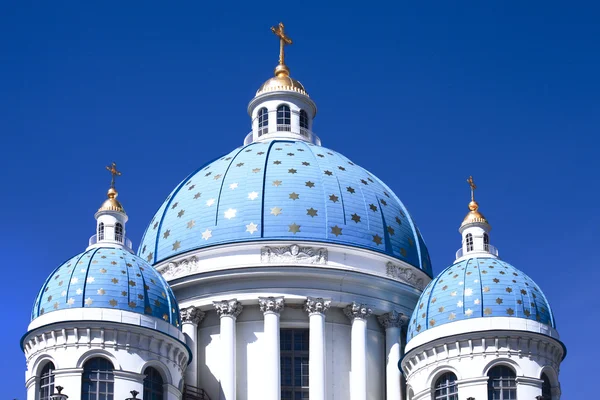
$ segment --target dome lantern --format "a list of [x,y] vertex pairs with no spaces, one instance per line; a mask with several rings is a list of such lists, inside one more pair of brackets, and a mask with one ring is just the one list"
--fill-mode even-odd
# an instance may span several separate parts
[[471,192],[471,200],[468,206],[470,210],[465,217],[459,229],[462,236],[462,247],[457,251],[456,256],[457,261],[473,257],[498,257],[498,252],[496,248],[490,244],[489,232],[491,231],[491,227],[484,215],[479,212],[479,206],[474,197],[476,186],[472,176],[467,179]]
[[248,113],[252,119],[252,131],[246,136],[244,144],[260,141],[270,141],[274,139],[288,139],[304,141],[320,145],[320,140],[312,131],[312,123],[317,111],[316,105],[310,98],[304,87],[301,83],[290,76],[290,69],[285,63],[285,46],[293,43],[291,38],[286,33],[282,22],[276,27],[272,27],[271,31],[279,38],[280,49],[279,54],[279,62],[274,71],[275,76],[269,79],[261,85],[252,101],[248,104]]
[[121,171],[118,171],[115,161],[111,165],[106,168],[112,175],[110,188],[107,193],[107,198],[95,214],[95,218],[97,222],[96,233],[90,238],[88,249],[96,247],[100,247],[108,245],[122,247],[131,253],[131,241],[125,237],[125,228],[128,217],[122,205],[117,199],[118,193],[115,187],[115,178],[122,175]]

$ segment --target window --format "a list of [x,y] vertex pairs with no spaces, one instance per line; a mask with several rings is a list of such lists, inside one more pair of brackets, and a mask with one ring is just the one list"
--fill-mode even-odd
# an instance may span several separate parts
[[122,224],[118,223],[116,223],[115,228],[115,240],[119,242],[123,242],[123,228]]
[[52,362],[48,362],[43,368],[41,372],[40,378],[39,395],[39,400],[50,400],[50,396],[54,391],[54,373],[55,367]]
[[510,368],[506,366],[496,366],[489,371],[488,376],[488,400],[513,400],[517,399],[516,376],[515,372]]
[[489,251],[489,235],[486,233],[485,232],[483,236],[484,242],[484,249],[485,251]]
[[266,108],[261,108],[258,113],[258,134],[260,137],[263,133],[264,134],[268,133],[268,112]]
[[104,223],[102,222],[100,222],[98,226],[98,241],[103,240],[104,240]]
[[305,110],[301,110],[300,113],[300,128],[307,129],[309,128],[308,119],[308,115]]
[[541,378],[543,382],[542,383],[542,399],[545,400],[552,400],[552,386],[548,377],[546,374],[542,374]]
[[280,333],[281,380],[281,385],[282,389],[281,396],[281,400],[297,400],[308,399],[309,391],[309,333],[308,329],[282,329]]
[[466,236],[466,252],[473,251],[474,247],[473,242],[473,235],[470,233],[469,232]]
[[285,105],[280,105],[277,109],[277,131],[291,131],[291,114],[289,106]]
[[408,400],[413,400],[414,396],[414,392],[411,387],[411,389],[408,390]]
[[143,400],[163,400],[163,388],[164,382],[162,377],[156,368],[148,367],[144,372],[145,376],[144,381],[144,387]]
[[435,384],[435,388],[434,397],[435,400],[458,400],[458,393],[456,381],[457,379],[454,373],[449,372],[444,374],[438,378]]
[[84,364],[84,369],[82,377],[82,400],[114,400],[114,385],[113,366],[111,362],[106,359],[97,357],[89,360]]

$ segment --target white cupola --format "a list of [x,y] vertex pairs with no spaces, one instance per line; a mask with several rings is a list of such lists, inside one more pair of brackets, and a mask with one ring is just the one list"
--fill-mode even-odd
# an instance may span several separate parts
[[121,247],[128,251],[133,253],[131,242],[125,235],[126,231],[125,229],[128,218],[122,205],[117,199],[118,193],[115,188],[115,177],[121,175],[121,172],[117,170],[116,163],[113,162],[111,166],[106,167],[112,176],[111,185],[107,193],[107,198],[95,214],[95,218],[97,222],[96,233],[90,238],[88,249],[96,247],[106,247],[107,245],[113,247]]
[[490,238],[489,234],[491,227],[485,217],[478,210],[479,206],[474,197],[474,193],[476,186],[471,175],[467,180],[471,189],[471,201],[468,206],[470,211],[465,217],[459,229],[462,236],[462,247],[456,252],[456,261],[460,261],[464,259],[475,257],[483,258],[487,257],[498,258],[498,252],[496,248],[490,244]]
[[283,22],[276,27],[271,27],[272,32],[280,39],[280,48],[279,63],[274,70],[275,76],[266,81],[258,90],[255,97],[251,100],[248,106],[248,113],[252,120],[252,131],[246,137],[244,144],[260,141],[267,141],[275,139],[283,139],[300,140],[320,145],[320,139],[312,133],[312,124],[317,111],[316,105],[310,98],[303,85],[298,81],[290,77],[290,71],[285,62],[284,46],[292,44],[292,40],[285,34]]

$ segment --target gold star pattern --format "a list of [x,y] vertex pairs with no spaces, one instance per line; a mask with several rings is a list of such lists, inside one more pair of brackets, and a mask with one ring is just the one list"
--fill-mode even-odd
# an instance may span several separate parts
[[338,202],[339,198],[334,194],[333,194],[329,196],[329,200],[335,203]]
[[281,161],[277,160],[276,159],[273,163],[273,164],[278,165],[282,164],[281,163]]
[[153,252],[150,252],[147,257],[147,261],[150,262],[152,261],[153,257]]
[[212,231],[208,229],[206,229],[202,234],[202,238],[205,240],[207,240],[212,237]]
[[347,191],[352,194],[356,193],[355,192],[355,189],[349,186],[348,188],[347,186]]
[[512,292],[512,288],[508,287],[505,289],[507,293],[511,293]]
[[501,298],[497,298],[496,301],[496,303],[500,305],[501,304],[503,303],[503,299]]
[[136,302],[132,301],[131,300],[128,304],[129,307],[133,309],[134,308],[136,307]]
[[307,209],[307,215],[311,216],[312,217],[318,216],[317,215],[318,210],[315,209],[311,207],[310,209]]
[[287,153],[288,156],[294,156],[294,153]]
[[57,302],[55,302],[53,306],[54,309],[58,309],[59,307],[59,303]]
[[272,182],[273,186],[278,187],[282,184],[282,181],[278,180],[276,180]]
[[258,194],[255,190],[254,192],[250,192],[248,195],[248,199],[251,200],[256,200],[254,199],[258,198]]
[[509,316],[513,316],[514,314],[514,310],[512,308],[508,308],[506,311]]
[[435,324],[435,320],[433,319],[432,318],[429,322],[430,326],[434,326]]
[[388,233],[393,236],[395,234],[395,230],[390,226],[388,226],[387,229]]
[[180,218],[184,215],[185,211],[185,209],[184,211],[183,209],[179,211],[177,215],[178,217],[179,218]]
[[331,171],[327,170],[323,172],[325,173],[323,174],[329,175],[327,176],[332,176],[333,174]]
[[257,224],[251,223],[247,225],[246,226],[246,232],[250,232],[248,233],[252,234],[257,231]]
[[218,174],[214,176],[214,180],[218,180],[220,179],[222,175],[220,174]]
[[290,169],[288,169],[288,173],[292,174],[296,174],[297,172],[297,170],[292,168]]
[[305,186],[310,187],[308,188],[312,188],[316,185],[312,182],[310,181],[306,181],[308,182],[305,182]]
[[245,164],[243,163],[240,163],[236,164],[236,167],[241,167]]
[[93,283],[95,280],[95,278],[93,277],[88,277],[86,281],[88,283]]
[[224,216],[225,218],[231,220],[229,219],[235,218],[237,211],[238,210],[230,208],[224,212]]
[[195,194],[193,198],[193,199],[197,199],[201,197],[201,193],[199,192]]
[[187,229],[192,229],[195,225],[195,220],[190,220],[187,224]]
[[305,161],[301,163],[303,164],[301,165],[306,166],[310,166],[310,163]]
[[469,317],[472,316],[473,312],[471,309],[467,309],[465,312],[465,315]]
[[377,244],[377,245],[381,245],[382,243],[382,238],[377,234],[375,235],[373,235],[373,242]]
[[531,312],[528,310],[524,310],[524,314],[526,317],[530,317],[531,316]]
[[298,194],[294,192],[293,192],[289,194],[289,198],[293,200],[295,200],[299,199],[299,194]]
[[251,172],[255,173],[259,173],[261,170],[261,168],[255,168],[251,170],[253,171]]
[[402,223],[401,219],[399,217],[395,217],[396,222],[401,225]]
[[181,246],[181,242],[179,241],[175,241],[172,247],[172,249],[173,251],[178,250]]
[[488,316],[492,314],[492,309],[490,308],[485,308],[484,311],[484,315],[487,315]]
[[109,303],[112,307],[116,307],[118,303],[117,300],[113,299],[112,298],[109,302]]
[[101,288],[97,290],[97,294],[99,295],[103,295],[105,294],[105,290],[102,288]]
[[299,232],[300,232],[300,225],[297,225],[296,223],[292,223],[294,224],[289,225],[289,232],[291,232],[295,234]]
[[342,235],[342,227],[341,229],[338,225],[331,227],[331,233],[335,235],[336,237]]
[[101,268],[99,271],[100,273],[104,274],[108,271],[104,268]]
[[449,320],[452,321],[455,319],[456,319],[456,314],[452,312],[451,312],[448,317]]
[[361,222],[361,218],[358,214],[354,213],[351,217],[352,221],[355,221],[353,222],[357,223]]
[[168,228],[163,234],[163,238],[166,239],[168,238],[170,234],[170,230]]
[[67,302],[68,305],[71,306],[75,303],[75,299],[73,298],[69,298]]
[[400,248],[400,252],[403,257],[406,257],[407,256],[407,252],[404,248]]
[[132,280],[131,279],[128,283],[131,287],[135,287],[136,286],[136,282]]
[[191,191],[192,190],[195,188],[195,185],[192,185],[187,189]]
[[179,202],[175,202],[172,206],[172,209],[175,209],[177,207],[178,203]]
[[229,185],[229,188],[232,190],[236,190],[234,189],[238,188],[238,183],[233,183]]
[[156,221],[153,227],[153,229],[156,229],[157,228],[159,223],[157,222]]
[[439,308],[438,311],[439,312],[441,313],[444,312],[444,307],[443,306]]
[[282,213],[282,209],[278,207],[273,207],[270,212],[272,215],[277,216],[281,214]]
[[378,210],[377,206],[373,205],[375,204],[370,204],[369,207],[372,211],[376,212]]
[[92,298],[90,298],[88,297],[85,301],[85,305],[90,306],[91,306],[93,302]]
[[213,198],[209,199],[206,203],[207,206],[210,207],[215,204],[215,200],[216,199]]

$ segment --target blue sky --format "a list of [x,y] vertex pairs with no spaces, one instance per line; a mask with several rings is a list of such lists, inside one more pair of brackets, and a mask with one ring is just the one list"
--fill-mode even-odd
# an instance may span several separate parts
[[561,368],[563,399],[592,397],[594,373],[586,367],[598,356],[594,326],[598,323],[598,271],[595,252],[599,235],[598,139],[600,120],[600,74],[598,7],[578,2],[439,2],[435,4],[399,2],[282,3],[264,2],[42,2],[4,1],[0,6],[0,122],[4,214],[0,242],[4,281],[4,327],[0,332],[4,356],[0,368],[4,397],[24,399],[24,358],[18,343],[28,326],[31,305],[46,276],[63,261],[84,249],[95,228],[94,213],[103,200],[111,178],[103,167],[114,160],[124,173],[118,183],[120,198],[129,214],[128,234],[137,246],[148,221],[173,187],[198,166],[242,144],[250,126],[245,106],[277,63],[278,43],[268,28],[283,20],[295,43],[285,57],[294,77],[302,82],[320,109],[313,128],[325,145],[339,151],[386,182],[404,202],[416,220],[430,249],[435,273],[450,265],[461,242],[457,229],[466,212],[470,194],[465,179],[472,174],[476,178],[480,208],[492,225],[491,240],[506,260],[532,277],[549,297],[568,355]]

